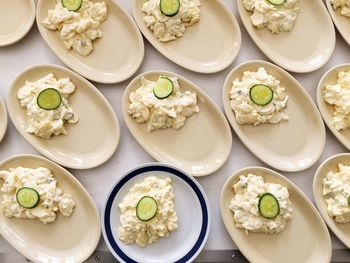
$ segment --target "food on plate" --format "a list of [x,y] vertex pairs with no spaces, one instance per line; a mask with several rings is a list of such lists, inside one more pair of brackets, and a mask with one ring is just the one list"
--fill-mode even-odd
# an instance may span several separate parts
[[244,229],[246,234],[250,232],[261,232],[269,234],[279,233],[285,229],[287,221],[291,220],[292,216],[292,205],[289,199],[288,188],[276,183],[265,183],[263,178],[260,176],[252,174],[241,175],[238,182],[233,186],[234,194],[229,207],[234,215],[234,220],[236,227]]
[[336,130],[340,131],[346,129],[350,127],[350,70],[348,71],[342,71],[338,73],[337,83],[333,85],[331,84],[326,85],[323,91],[323,96],[325,101],[329,104],[334,106],[333,118],[332,123]]
[[149,29],[152,30],[155,36],[159,41],[164,42],[171,41],[183,36],[185,32],[186,28],[194,24],[199,21],[200,17],[200,10],[201,4],[200,0],[148,0],[143,4],[142,9],[143,12],[146,13],[144,17],[144,21]]
[[229,95],[230,97],[231,107],[235,114],[235,118],[239,124],[253,124],[254,126],[267,123],[276,124],[290,118],[283,112],[287,105],[288,97],[285,88],[281,86],[280,81],[273,76],[267,73],[265,68],[261,67],[255,72],[247,71],[243,72],[242,81],[238,78],[234,80]]
[[281,32],[288,32],[292,30],[299,13],[300,13],[299,0],[242,0],[244,5],[245,9],[253,13],[250,18],[252,25],[260,29],[265,27],[273,33],[277,34]]
[[194,114],[199,112],[199,108],[197,104],[197,94],[190,91],[181,92],[177,77],[169,77],[161,76],[155,81],[148,80],[144,77],[141,78],[141,87],[130,93],[129,98],[130,104],[128,108],[128,114],[132,116],[138,123],[147,123],[147,127],[148,133],[157,129],[171,128],[178,129],[184,126],[186,119]]
[[63,41],[66,48],[74,50],[83,56],[89,55],[93,50],[93,45],[92,43],[95,39],[102,38],[103,34],[100,28],[100,24],[107,19],[107,7],[104,1],[99,2],[95,2],[88,0],[57,0],[57,2],[54,9],[48,11],[48,17],[43,21],[43,25],[48,29],[53,31],[58,30],[60,31],[60,36]]
[[28,124],[27,131],[28,133],[32,133],[41,138],[48,139],[53,135],[67,134],[64,124],[67,122],[72,124],[78,122],[78,115],[73,110],[69,103],[69,97],[75,90],[75,85],[71,82],[69,78],[62,78],[57,80],[52,73],[50,73],[44,77],[35,81],[26,81],[25,85],[18,90],[17,96],[20,101],[21,106],[27,109]]
[[330,0],[330,2],[334,10],[338,10],[336,9],[340,8],[340,13],[342,16],[349,17],[350,19],[350,0]]
[[339,163],[338,166],[339,172],[335,172],[329,171],[323,179],[323,194],[325,201],[327,205],[327,209],[329,216],[333,218],[338,223],[346,223],[350,222],[350,166]]
[[42,167],[34,168],[19,167],[15,168],[0,171],[0,179],[5,180],[0,190],[2,196],[2,200],[0,204],[0,210],[4,216],[9,217],[33,219],[37,219],[46,224],[54,222],[56,218],[56,214],[59,212],[66,217],[70,217],[74,210],[75,204],[70,194],[64,193],[57,185],[58,183],[49,169]]
[[159,178],[156,176],[149,176],[138,182],[133,185],[123,200],[118,206],[120,210],[120,220],[121,224],[118,229],[118,236],[121,241],[127,244],[131,244],[136,243],[138,246],[143,247],[158,241],[161,237],[169,237],[170,233],[176,230],[178,226],[177,221],[177,215],[175,211],[174,202],[175,198],[171,178]]

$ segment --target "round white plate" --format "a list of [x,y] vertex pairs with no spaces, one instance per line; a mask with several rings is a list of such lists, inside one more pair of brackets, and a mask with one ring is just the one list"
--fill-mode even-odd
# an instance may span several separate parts
[[334,10],[331,4],[331,2],[330,0],[326,0],[325,2],[331,17],[335,25],[339,32],[347,43],[350,45],[350,29],[349,31],[350,23],[350,18],[345,17],[340,14],[340,8],[339,8],[336,10]]
[[[172,166],[155,163],[139,166],[123,175],[113,186],[102,209],[101,215],[102,227],[102,231],[105,241],[113,255],[122,262],[132,263],[137,262],[147,263],[166,262],[190,262],[195,259],[202,249],[205,244],[208,237],[210,226],[210,213],[207,198],[202,188],[196,180],[184,172]],[[130,245],[126,245],[118,239],[117,230],[120,225],[120,212],[118,205],[123,199],[133,185],[149,175],[155,175],[161,178],[169,177],[172,178],[175,197],[175,208],[178,218],[178,229],[171,233],[168,238],[162,238],[157,242],[142,248],[134,244]]]

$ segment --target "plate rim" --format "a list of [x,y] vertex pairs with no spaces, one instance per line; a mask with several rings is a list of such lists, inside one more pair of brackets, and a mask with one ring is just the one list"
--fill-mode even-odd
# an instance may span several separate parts
[[3,133],[0,134],[0,143],[1,143],[5,136],[7,131],[8,125],[8,114],[7,109],[5,103],[0,95],[0,111],[2,110],[4,113],[4,121],[2,125],[4,125],[4,129]]

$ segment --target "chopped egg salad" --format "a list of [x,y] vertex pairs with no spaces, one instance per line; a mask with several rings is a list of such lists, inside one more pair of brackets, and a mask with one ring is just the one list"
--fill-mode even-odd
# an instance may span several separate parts
[[[288,120],[290,118],[283,112],[287,105],[288,97],[286,93],[286,89],[281,85],[280,81],[268,73],[265,68],[261,67],[256,72],[246,71],[244,72],[241,80],[237,78],[233,81],[231,90],[229,94],[230,98],[231,107],[235,114],[236,121],[240,124],[253,124],[254,126],[267,123],[276,124],[282,121]],[[254,97],[253,88],[262,86],[266,90],[257,90],[257,95]],[[261,104],[257,99],[260,99]],[[265,100],[261,100],[262,97]]]
[[339,164],[338,165],[339,172],[335,172],[329,171],[323,180],[323,194],[325,201],[327,205],[327,211],[330,217],[334,218],[337,223],[346,223],[350,222],[350,203],[349,205],[350,197],[350,166]]
[[200,8],[201,4],[200,0],[178,0],[178,7],[177,5],[172,13],[166,13],[165,6],[162,10],[162,2],[167,0],[147,0],[143,5],[142,10],[145,14],[144,21],[148,28],[153,31],[155,37],[160,41],[165,42],[173,40],[183,36],[185,32],[186,28],[194,24],[199,21],[200,17]]
[[333,116],[332,123],[335,129],[339,131],[346,129],[350,127],[350,71],[342,71],[338,73],[337,84],[330,84],[326,85],[323,91],[323,95],[325,102],[329,104],[334,106]]
[[[197,94],[190,91],[186,91],[182,92],[179,85],[177,77],[166,77],[160,76],[158,80],[155,81],[149,80],[144,77],[141,78],[141,87],[130,93],[129,98],[130,104],[128,108],[128,114],[132,116],[138,123],[147,123],[147,127],[148,133],[157,129],[171,128],[178,129],[184,126],[186,119],[194,114],[199,112],[199,108],[197,104]],[[164,79],[167,79],[171,86],[170,90],[166,97],[158,98],[156,95],[156,89]]]
[[[26,108],[27,112],[26,113],[28,120],[27,132],[48,140],[53,135],[68,134],[64,126],[66,122],[72,124],[78,122],[78,116],[69,104],[69,97],[75,90],[75,85],[71,82],[69,78],[62,78],[57,80],[52,73],[50,73],[42,78],[32,82],[30,81],[26,81],[25,85],[18,90],[17,96],[20,101],[21,106]],[[41,106],[38,98],[44,90],[50,90],[56,92],[58,103],[56,108],[51,110],[45,109]]]
[[[118,229],[118,236],[121,241],[127,244],[131,244],[135,243],[142,248],[157,241],[161,238],[170,236],[170,233],[176,230],[178,226],[178,222],[174,201],[175,197],[171,178],[165,178],[163,179],[156,176],[149,176],[138,182],[133,185],[121,203],[118,204],[120,211],[120,226]],[[137,210],[139,204],[146,198],[152,200],[153,204],[149,203],[142,209],[143,214]],[[151,216],[145,219],[145,217],[140,217],[150,213],[152,212]],[[152,211],[143,211],[147,209]]]
[[[300,13],[299,0],[287,0],[283,1],[263,0],[239,0],[243,2],[245,9],[253,13],[250,18],[252,25],[260,29],[265,27],[273,33],[276,34],[282,32],[287,32],[292,30],[299,13]],[[277,4],[273,3],[275,2],[280,2]]]
[[334,10],[340,9],[340,14],[343,16],[350,18],[350,0],[330,0],[330,2]]
[[71,11],[63,6],[61,0],[57,0],[54,10],[49,10],[47,18],[43,21],[43,25],[50,30],[59,30],[61,39],[62,39],[66,48],[74,50],[83,56],[89,55],[93,50],[93,45],[92,43],[95,39],[102,38],[103,34],[100,28],[100,24],[107,19],[107,7],[104,1],[98,2],[93,2],[89,0],[83,0],[80,8],[75,11]]
[[[260,176],[252,174],[241,175],[238,182],[233,187],[234,195],[229,206],[234,215],[234,220],[236,227],[244,229],[247,235],[250,232],[261,232],[269,234],[277,233],[283,231],[287,223],[292,217],[292,205],[289,199],[289,193],[287,188],[279,184],[264,182],[263,178]],[[278,208],[277,212],[273,215],[273,218],[267,218],[262,216],[263,212],[260,206],[261,199],[268,195],[273,196],[277,204]]]
[[[10,168],[7,172],[7,170],[0,171],[0,179],[5,180],[0,190],[2,195],[2,199],[0,205],[0,209],[4,216],[11,218],[11,217],[20,218],[37,219],[46,224],[54,222],[56,218],[56,214],[59,212],[66,217],[70,217],[74,210],[75,204],[70,194],[63,193],[62,189],[58,188],[58,183],[49,169],[43,167],[39,167],[35,169],[22,167],[15,168]],[[31,208],[25,208],[18,203],[17,196],[19,189],[28,188],[38,193],[39,200],[35,207]]]

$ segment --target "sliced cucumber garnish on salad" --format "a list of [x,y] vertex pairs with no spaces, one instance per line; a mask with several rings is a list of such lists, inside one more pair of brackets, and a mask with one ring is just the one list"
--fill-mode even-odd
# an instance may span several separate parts
[[160,9],[163,15],[171,17],[174,16],[179,12],[180,6],[180,1],[178,0],[160,0]]
[[62,6],[66,8],[70,11],[77,11],[81,8],[83,0],[61,0]]
[[272,101],[273,97],[273,91],[269,86],[261,84],[258,84],[251,87],[249,92],[252,102],[260,106],[264,106],[268,104]]
[[273,5],[277,5],[275,6],[281,5],[287,1],[285,0],[266,0]]
[[138,219],[142,221],[148,221],[152,219],[156,216],[158,210],[158,206],[156,201],[153,197],[147,196],[143,196],[138,202],[136,208],[136,214]]
[[261,195],[259,199],[258,208],[260,213],[263,217],[268,219],[272,219],[278,216],[280,212],[280,210],[279,203],[277,199],[273,194],[269,193],[265,193]]
[[53,88],[47,88],[40,92],[37,98],[37,103],[39,107],[45,110],[52,110],[56,109],[61,105],[62,99],[61,95],[58,90],[57,90]]
[[16,199],[19,205],[23,207],[24,208],[30,209],[35,207],[38,205],[40,198],[39,194],[38,193],[35,189],[28,187],[23,187],[19,189],[16,194]]
[[155,96],[159,99],[164,99],[168,97],[173,93],[174,85],[172,81],[169,78],[165,77],[160,77],[156,85],[153,89],[153,92]]

